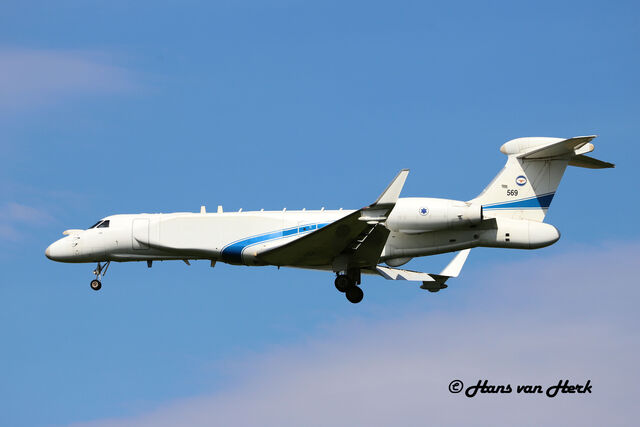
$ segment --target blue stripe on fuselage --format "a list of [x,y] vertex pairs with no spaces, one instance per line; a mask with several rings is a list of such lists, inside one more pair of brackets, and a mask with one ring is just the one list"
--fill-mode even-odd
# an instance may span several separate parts
[[548,209],[550,205],[555,193],[553,192],[534,197],[508,202],[504,202],[485,205],[483,207],[484,210],[502,209]]
[[224,247],[221,252],[221,257],[222,261],[237,264],[242,264],[242,252],[250,246],[268,241],[280,239],[296,235],[308,233],[328,225],[328,223],[320,223],[316,224],[308,224],[290,228],[275,231],[243,239],[232,243]]

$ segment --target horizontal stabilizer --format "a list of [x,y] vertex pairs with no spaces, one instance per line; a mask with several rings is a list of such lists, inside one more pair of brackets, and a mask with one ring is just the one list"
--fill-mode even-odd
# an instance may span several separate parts
[[563,140],[530,150],[518,156],[519,158],[532,160],[537,159],[541,160],[546,159],[570,156],[581,154],[592,151],[594,148],[593,144],[589,144],[597,135],[592,135],[588,136],[575,137]]
[[614,168],[615,164],[603,161],[584,155],[579,155],[574,157],[569,161],[568,165],[573,166],[586,168],[593,169],[610,168]]

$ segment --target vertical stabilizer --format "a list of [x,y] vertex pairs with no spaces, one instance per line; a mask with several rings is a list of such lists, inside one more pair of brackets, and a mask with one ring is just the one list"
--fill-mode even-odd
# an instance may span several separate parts
[[470,202],[482,205],[484,217],[504,217],[537,221],[543,221],[567,166],[568,165],[596,168],[613,167],[614,165],[584,156],[584,154],[593,150],[594,146],[590,142],[596,136],[586,136],[567,139],[538,137],[530,138],[519,138],[505,143],[499,150],[508,156],[505,166],[477,198]]

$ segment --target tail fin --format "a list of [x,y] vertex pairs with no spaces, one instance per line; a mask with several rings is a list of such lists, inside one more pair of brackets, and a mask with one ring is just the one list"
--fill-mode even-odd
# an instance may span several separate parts
[[483,215],[488,218],[493,217],[507,217],[515,219],[526,219],[540,222],[544,219],[567,165],[590,168],[611,168],[615,165],[583,155],[594,150],[594,145],[589,142],[597,136],[586,136],[567,139],[538,137],[520,138],[509,141],[500,147],[500,151],[508,156],[505,166],[480,195],[470,202],[483,205]]

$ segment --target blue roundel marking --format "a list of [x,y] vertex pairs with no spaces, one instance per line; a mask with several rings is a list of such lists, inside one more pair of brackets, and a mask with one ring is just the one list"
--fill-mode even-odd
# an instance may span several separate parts
[[419,210],[420,215],[424,215],[423,216],[428,214],[428,209],[425,207],[421,207]]
[[523,186],[527,183],[527,179],[525,176],[521,175],[516,178],[516,184],[519,186]]

